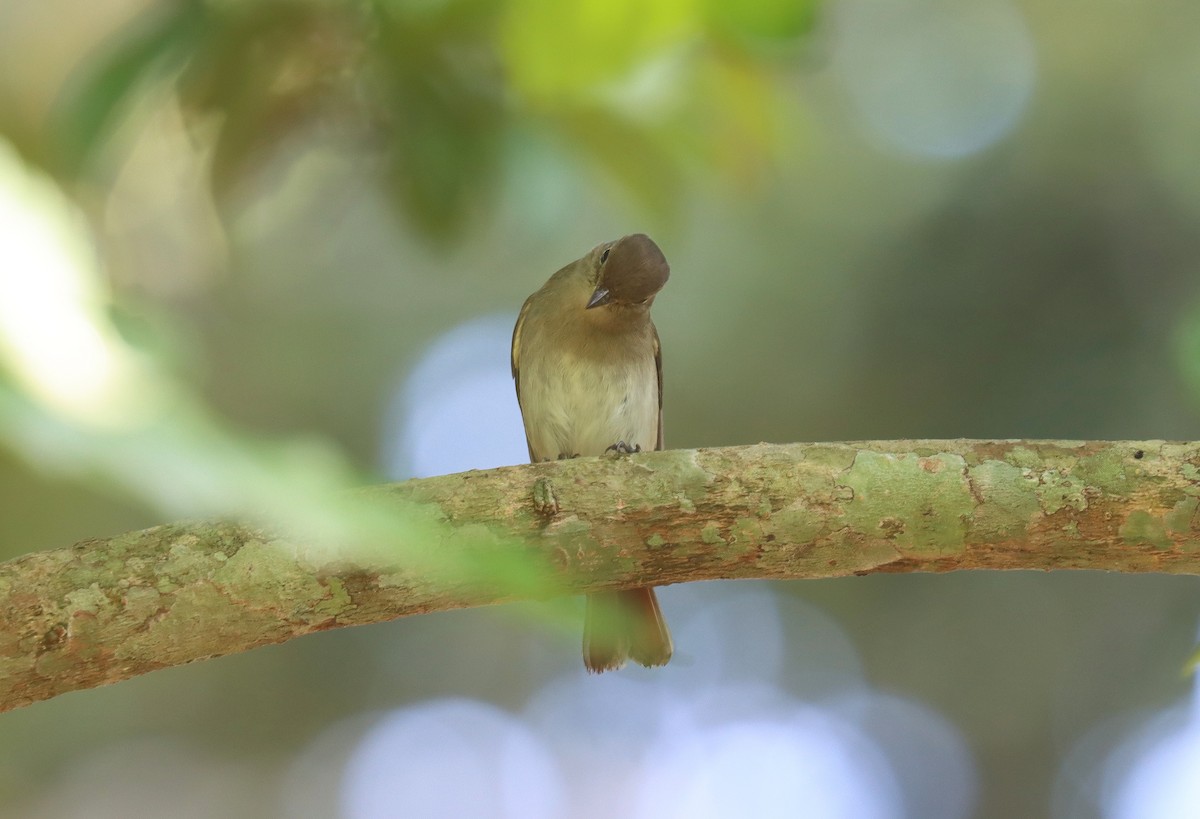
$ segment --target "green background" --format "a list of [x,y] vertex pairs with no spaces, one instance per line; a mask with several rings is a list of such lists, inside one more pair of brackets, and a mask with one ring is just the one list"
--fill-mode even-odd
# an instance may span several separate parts
[[[452,0],[416,2],[12,2],[0,6],[0,135],[85,214],[112,297],[104,312],[185,408],[124,439],[87,426],[53,455],[29,442],[28,416],[45,413],[0,358],[0,559],[198,514],[286,508],[288,488],[380,481],[389,401],[433,340],[465,321],[516,309],[556,269],[603,240],[641,230],[657,238],[673,274],[654,310],[665,353],[667,446],[915,437],[1193,439],[1200,415],[1200,164],[1200,5],[1174,0],[1131,3],[892,3],[877,13],[847,4]],[[925,704],[962,732],[975,760],[975,816],[1096,815],[1105,793],[1093,774],[1137,719],[1185,698],[1200,602],[1189,578],[1011,572],[851,578],[777,585],[786,668],[805,673],[803,617],[787,618],[794,597],[838,624],[860,656],[863,677],[874,689]],[[75,694],[0,716],[0,814],[19,816],[108,815],[89,781],[120,782],[103,768],[111,750],[154,740],[196,815],[302,815],[283,795],[296,759],[333,725],[436,696],[466,695],[518,710],[546,679],[577,670],[575,624],[556,630],[518,607],[430,616],[320,635]],[[1011,123],[962,155],[922,155],[894,141],[865,108],[864,86],[924,124],[926,104],[956,121],[990,89],[1014,103]],[[994,11],[1015,33],[977,75],[964,68],[981,49],[944,49],[958,35],[943,19],[989,22]],[[752,642],[754,622],[724,624]],[[188,488],[213,484],[203,501]]]

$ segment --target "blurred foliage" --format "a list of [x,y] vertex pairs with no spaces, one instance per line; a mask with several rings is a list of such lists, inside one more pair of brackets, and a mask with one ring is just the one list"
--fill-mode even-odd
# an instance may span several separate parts
[[[799,41],[813,20],[810,1],[753,4],[740,11],[688,0],[646,5],[629,0],[556,4],[524,0],[380,0],[346,4],[307,0],[181,0],[136,10],[72,69],[39,134],[36,128],[7,127],[18,147],[49,169],[101,225],[121,195],[122,175],[143,137],[162,124],[148,99],[170,99],[178,108],[218,203],[235,202],[279,156],[295,162],[292,144],[310,139],[351,161],[381,171],[382,187],[423,236],[443,243],[460,235],[469,217],[483,213],[514,154],[515,135],[539,130],[585,154],[651,211],[664,218],[682,206],[682,181],[690,161],[746,177],[761,172],[775,137],[769,53]],[[91,353],[125,373],[95,387],[95,395],[61,383],[45,408],[6,386],[0,420],[12,448],[43,468],[54,462],[69,474],[95,474],[108,492],[114,489],[171,514],[228,514],[289,523],[303,529],[339,529],[338,514],[312,495],[357,482],[338,454],[306,441],[266,443],[239,434],[211,416],[176,373],[190,361],[162,353],[181,346],[150,300],[110,300],[102,264],[81,254],[47,268],[57,251],[42,245],[22,250],[19,236],[8,250],[55,275],[81,305],[58,314],[50,304],[40,322],[72,321],[97,340]],[[64,246],[88,245],[66,202],[10,162],[2,169],[15,186],[41,190],[39,218]],[[52,348],[13,337],[12,367],[56,369]],[[105,411],[123,419],[114,427],[99,418],[103,405],[121,394],[132,398]],[[82,416],[64,416],[53,400],[90,406]],[[23,382],[29,390],[48,390],[36,372]],[[12,298],[24,298],[16,277],[9,282]],[[739,116],[716,117],[727,106]]]
[[1177,325],[1175,335],[1175,352],[1179,369],[1195,403],[1200,404],[1200,307],[1192,306],[1181,318]]
[[[459,236],[470,216],[482,214],[531,130],[579,150],[661,219],[679,211],[687,168],[717,170],[743,180],[756,178],[770,160],[779,104],[771,79],[771,60],[797,44],[813,21],[810,1],[766,2],[731,11],[721,4],[682,0],[646,5],[629,0],[556,4],[524,0],[329,3],[318,0],[182,0],[149,5],[118,25],[72,69],[45,121],[45,135],[25,126],[6,129],[23,153],[46,166],[101,224],[121,196],[122,176],[144,136],[162,125],[151,99],[169,98],[178,108],[218,203],[228,204],[257,182],[276,157],[295,162],[294,143],[311,140],[356,164],[379,170],[385,190],[423,236],[443,243]],[[14,449],[36,464],[58,463],[71,473],[93,472],[114,488],[172,514],[233,514],[285,522],[292,508],[316,510],[308,490],[352,485],[354,473],[331,451],[311,460],[317,448],[306,442],[265,445],[221,427],[173,372],[191,362],[162,352],[181,347],[170,324],[157,318],[152,300],[108,302],[107,287],[82,284],[80,316],[90,315],[100,361],[124,362],[127,379],[66,400],[99,406],[119,393],[140,398],[111,412],[126,416],[118,428],[44,411],[11,390],[5,395],[4,428]],[[72,246],[87,244],[66,205],[49,192],[39,198],[47,230]],[[62,263],[64,282],[97,282],[105,273],[95,260],[76,258]],[[337,518],[314,514],[292,524],[328,529]],[[44,267],[54,249],[24,250]],[[136,345],[121,340],[120,328],[141,330]],[[46,187],[9,168],[14,184]],[[166,472],[177,476],[168,483],[151,477]],[[93,300],[104,301],[104,311],[94,315]]]
[[[139,438],[55,415],[9,372],[0,396],[0,558],[161,522],[175,515],[305,504],[335,486],[375,479],[394,401],[431,339],[482,315],[510,314],[554,269],[603,239],[650,230],[672,261],[673,279],[654,309],[664,347],[667,441],[672,448],[774,441],[918,437],[1194,438],[1200,421],[1199,114],[1195,106],[1200,5],[1171,0],[1132,4],[1003,4],[1036,55],[1036,82],[1011,131],[953,162],[901,154],[860,116],[838,34],[877,15],[838,16],[847,1],[813,2],[440,0],[401,2],[197,2],[21,0],[0,4],[0,132],[87,214],[100,321],[150,365],[150,381],[172,397]],[[1189,578],[1010,573],[817,581],[777,588],[821,607],[850,635],[872,684],[927,704],[965,732],[982,774],[981,817],[1046,815],[1051,792],[1077,772],[1079,738],[1179,698],[1200,606]],[[0,799],[58,789],[84,754],[135,733],[174,734],[267,774],[340,719],[452,692],[519,707],[552,676],[576,669],[576,633],[560,638],[475,611],[337,632],[57,699],[2,718]],[[859,53],[895,111],[908,112],[895,66]],[[792,678],[814,672],[802,627],[787,622]],[[947,67],[915,86],[933,96],[978,74]],[[924,3],[923,14],[968,15],[973,3]],[[887,19],[910,22],[898,2]],[[729,623],[749,643],[755,630]]]
[[48,154],[36,147],[31,151],[67,181],[105,166],[96,157],[111,147],[109,138],[131,111],[134,95],[164,82],[172,83],[199,139],[212,144],[211,183],[225,195],[298,131],[310,128],[341,132],[351,151],[379,157],[397,204],[429,237],[445,241],[460,234],[468,217],[493,200],[507,136],[516,121],[534,124],[592,158],[601,174],[619,180],[641,205],[664,217],[676,212],[689,159],[743,182],[764,172],[778,135],[774,125],[788,102],[772,81],[772,65],[799,46],[814,20],[814,0],[764,0],[754,3],[678,0],[650,4],[626,0],[589,0],[573,3],[517,0],[380,0],[343,4],[309,0],[183,0],[152,6],[79,67],[53,116],[54,150]]

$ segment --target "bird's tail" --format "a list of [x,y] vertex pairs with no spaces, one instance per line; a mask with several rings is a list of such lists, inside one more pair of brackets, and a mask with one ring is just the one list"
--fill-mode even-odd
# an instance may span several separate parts
[[665,665],[671,659],[673,648],[670,632],[662,615],[653,587],[588,594],[586,608],[583,651],[585,665],[589,671],[597,673],[621,668],[629,658],[646,667]]

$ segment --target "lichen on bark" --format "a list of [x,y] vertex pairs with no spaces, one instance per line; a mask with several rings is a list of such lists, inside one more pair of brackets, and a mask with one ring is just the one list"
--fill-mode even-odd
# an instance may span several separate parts
[[1200,575],[1200,444],[1183,442],[982,441],[954,440],[795,444],[652,452],[616,459],[587,458],[463,473],[364,489],[354,499],[364,516],[380,515],[371,537],[331,545],[228,521],[172,524],[24,556],[0,565],[0,711],[74,690],[115,682],[147,671],[279,642],[314,631],[445,609],[598,590],[726,578],[798,579],[879,572],[1077,568]]

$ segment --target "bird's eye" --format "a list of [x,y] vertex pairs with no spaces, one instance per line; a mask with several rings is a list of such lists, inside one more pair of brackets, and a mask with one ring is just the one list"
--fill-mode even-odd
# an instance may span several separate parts
[[607,259],[609,257],[610,249],[606,248],[602,253],[600,257],[600,262],[603,264]]

